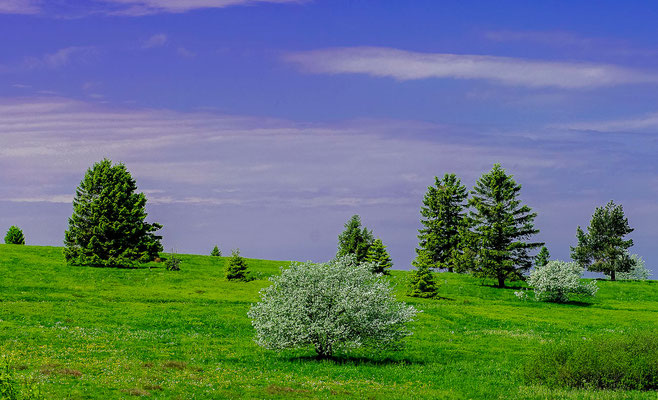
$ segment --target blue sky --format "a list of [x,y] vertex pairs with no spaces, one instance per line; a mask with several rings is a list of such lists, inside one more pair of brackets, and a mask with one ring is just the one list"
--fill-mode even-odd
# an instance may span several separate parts
[[497,161],[523,185],[522,199],[539,214],[536,224],[553,257],[567,260],[578,224],[586,227],[595,208],[611,200],[622,204],[633,228],[634,252],[642,256],[650,268],[658,265],[658,161],[658,36],[655,31],[658,9],[647,2],[528,2],[370,1],[118,0],[76,1],[0,0],[0,226],[21,225],[30,244],[61,245],[75,188],[88,167],[104,157],[125,163],[149,199],[150,220],[162,222],[165,247],[204,255],[217,243],[225,253],[238,246],[246,257],[324,261],[333,256],[343,223],[354,213],[387,244],[397,268],[407,268],[413,258],[422,196],[435,177],[454,171],[469,188]]

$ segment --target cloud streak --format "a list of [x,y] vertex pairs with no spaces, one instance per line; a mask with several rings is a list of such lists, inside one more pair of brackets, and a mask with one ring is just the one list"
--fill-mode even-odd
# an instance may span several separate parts
[[33,0],[0,0],[0,14],[38,14],[40,11],[37,1]]
[[103,3],[119,7],[109,12],[110,14],[132,16],[139,16],[163,13],[183,13],[194,10],[201,9],[224,8],[232,6],[249,5],[254,5],[260,3],[285,4],[286,3],[301,3],[306,0],[187,0],[183,1],[177,0],[103,0]]
[[386,77],[403,81],[435,78],[467,80],[483,80],[503,85],[536,88],[582,89],[630,84],[658,84],[658,74],[634,69],[605,64],[542,61],[517,58],[480,55],[469,55],[413,52],[391,48],[373,47],[352,47],[350,48],[331,48],[291,53],[284,56],[284,60],[296,65],[305,71],[318,74],[364,74],[376,77]]

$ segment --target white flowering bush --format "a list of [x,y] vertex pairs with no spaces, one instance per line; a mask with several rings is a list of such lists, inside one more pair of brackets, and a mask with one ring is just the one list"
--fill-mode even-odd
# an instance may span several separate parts
[[535,268],[531,273],[527,281],[528,285],[534,288],[535,295],[535,299],[539,301],[562,302],[568,302],[570,294],[577,294],[594,296],[598,289],[596,282],[592,281],[585,283],[580,282],[584,270],[577,263],[554,260],[548,262],[545,266]]
[[415,308],[395,299],[392,287],[382,275],[372,273],[373,266],[366,262],[359,264],[349,255],[324,264],[294,263],[288,268],[282,268],[281,274],[270,278],[272,285],[260,291],[261,301],[252,305],[248,313],[256,332],[254,341],[260,346],[275,350],[312,346],[321,358],[331,357],[335,350],[366,346],[379,347],[392,347],[411,333],[407,325],[418,312]]
[[[636,254],[632,254],[630,257],[634,264],[629,272],[617,272],[615,277],[619,280],[647,280],[651,274],[649,270],[646,268],[644,260],[640,256]],[[609,279],[610,279],[610,275],[606,275]]]

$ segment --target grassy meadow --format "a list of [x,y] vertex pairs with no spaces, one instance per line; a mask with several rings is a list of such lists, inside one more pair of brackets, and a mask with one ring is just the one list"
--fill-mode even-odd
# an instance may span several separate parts
[[562,305],[518,300],[514,288],[496,289],[488,282],[465,275],[438,273],[441,300],[427,300],[405,297],[406,272],[394,271],[391,279],[398,287],[398,297],[423,311],[413,324],[414,335],[408,338],[404,350],[397,352],[356,351],[337,355],[334,360],[316,360],[312,349],[276,353],[257,347],[252,340],[253,331],[246,313],[251,303],[258,301],[258,290],[268,284],[266,277],[276,273],[286,261],[246,260],[257,279],[247,283],[227,282],[224,278],[224,257],[182,255],[181,272],[166,271],[162,263],[135,270],[65,266],[61,248],[32,246],[0,245],[0,352],[19,381],[33,382],[47,399],[117,399],[144,396],[159,399],[272,398],[342,398],[407,399],[420,398],[475,399],[656,399],[657,392],[617,391],[553,388],[527,382],[522,370],[535,349],[553,343],[608,334],[624,334],[638,330],[658,329],[658,282],[600,282],[597,297]]

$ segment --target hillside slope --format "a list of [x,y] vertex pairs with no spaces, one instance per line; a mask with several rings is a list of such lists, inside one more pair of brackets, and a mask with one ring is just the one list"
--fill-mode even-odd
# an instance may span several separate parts
[[[224,280],[224,258],[182,255],[181,272],[165,271],[162,264],[153,264],[151,269],[108,269],[65,266],[60,248],[29,246],[0,245],[0,354],[6,356],[18,377],[35,381],[48,398],[113,399],[141,396],[178,399],[233,398],[484,398],[655,399],[656,392],[564,390],[527,385],[519,371],[533,349],[546,343],[613,332],[617,333],[658,328],[658,282],[602,282],[596,299],[563,305],[517,300],[513,289],[497,289],[469,276],[445,273],[439,274],[442,300],[419,300],[403,296],[406,272],[395,271],[391,280],[398,285],[398,296],[423,310],[414,325],[415,333],[402,351],[379,353],[361,349],[332,361],[316,361],[312,349],[277,353],[258,348],[252,341],[253,332],[246,314],[250,304],[258,300],[258,290],[268,284],[264,278],[243,284]],[[279,267],[290,262],[247,259],[250,268],[259,279],[277,273]]]

